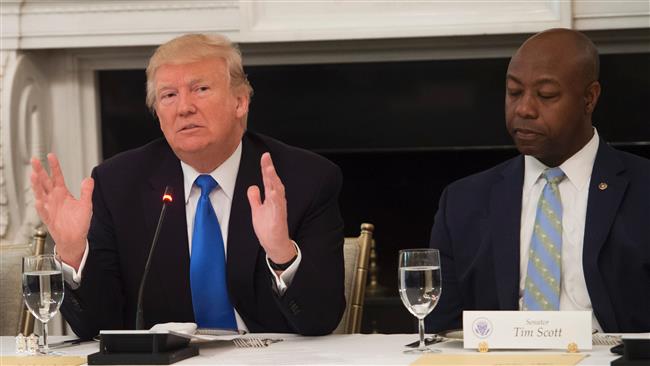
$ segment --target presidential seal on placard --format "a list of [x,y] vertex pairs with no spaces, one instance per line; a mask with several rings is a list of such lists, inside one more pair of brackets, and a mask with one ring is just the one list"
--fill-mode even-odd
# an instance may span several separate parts
[[493,330],[493,326],[489,319],[485,318],[486,317],[482,317],[474,320],[472,326],[472,330],[475,335],[479,338],[487,338],[491,334]]

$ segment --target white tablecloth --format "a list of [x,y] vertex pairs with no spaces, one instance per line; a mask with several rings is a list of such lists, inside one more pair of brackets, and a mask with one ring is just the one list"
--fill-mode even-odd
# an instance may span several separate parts
[[[283,338],[282,342],[272,344],[266,348],[237,348],[230,342],[200,345],[200,355],[177,363],[184,365],[409,365],[418,359],[419,355],[407,355],[402,353],[404,345],[417,339],[417,334],[371,335],[332,335],[321,337],[306,337],[284,334],[255,334],[254,337],[271,338]],[[610,346],[596,346],[590,351],[582,351],[589,356],[579,365],[609,365],[611,361],[620,356],[609,353]],[[90,342],[56,350],[67,355],[87,355],[98,351],[99,342]],[[449,341],[432,346],[446,353],[477,352],[472,350],[463,350],[461,341]],[[15,354],[15,341],[14,337],[2,336],[0,354],[4,356]],[[50,342],[57,342],[71,337],[50,337]],[[556,352],[562,351],[527,351],[527,353]],[[494,353],[518,353],[509,351],[490,351]]]

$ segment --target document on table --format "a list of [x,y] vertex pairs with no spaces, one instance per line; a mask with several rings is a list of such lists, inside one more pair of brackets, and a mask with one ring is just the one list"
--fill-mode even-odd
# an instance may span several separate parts
[[538,366],[543,365],[566,366],[575,365],[588,355],[584,354],[525,354],[520,354],[431,354],[423,355],[410,366],[458,365],[480,365],[495,366],[506,365],[510,366],[527,365],[533,365]]

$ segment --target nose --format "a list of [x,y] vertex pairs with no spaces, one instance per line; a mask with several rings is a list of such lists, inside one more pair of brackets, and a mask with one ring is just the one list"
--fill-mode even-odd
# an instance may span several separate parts
[[196,107],[193,103],[193,101],[189,93],[184,93],[179,93],[179,97],[178,114],[181,116],[186,116],[194,114],[196,111]]
[[535,98],[528,93],[525,93],[520,99],[517,103],[515,107],[515,112],[520,118],[531,119],[537,119],[538,115],[537,107]]

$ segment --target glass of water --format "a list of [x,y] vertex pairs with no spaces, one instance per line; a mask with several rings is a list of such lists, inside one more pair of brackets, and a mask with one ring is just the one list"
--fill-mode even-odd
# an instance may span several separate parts
[[53,254],[40,255],[23,257],[23,275],[22,277],[23,297],[28,309],[43,325],[43,330],[42,343],[39,347],[40,353],[49,353],[47,334],[47,323],[58,311],[64,296],[64,282],[62,272],[62,266],[60,260]]
[[417,349],[405,350],[404,353],[416,353],[439,352],[441,351],[425,347],[424,336],[424,319],[434,308],[437,304],[441,293],[441,272],[439,252],[437,249],[408,249],[399,251],[398,277],[399,285],[399,291],[401,299],[406,308],[418,319],[419,327],[419,345]]

